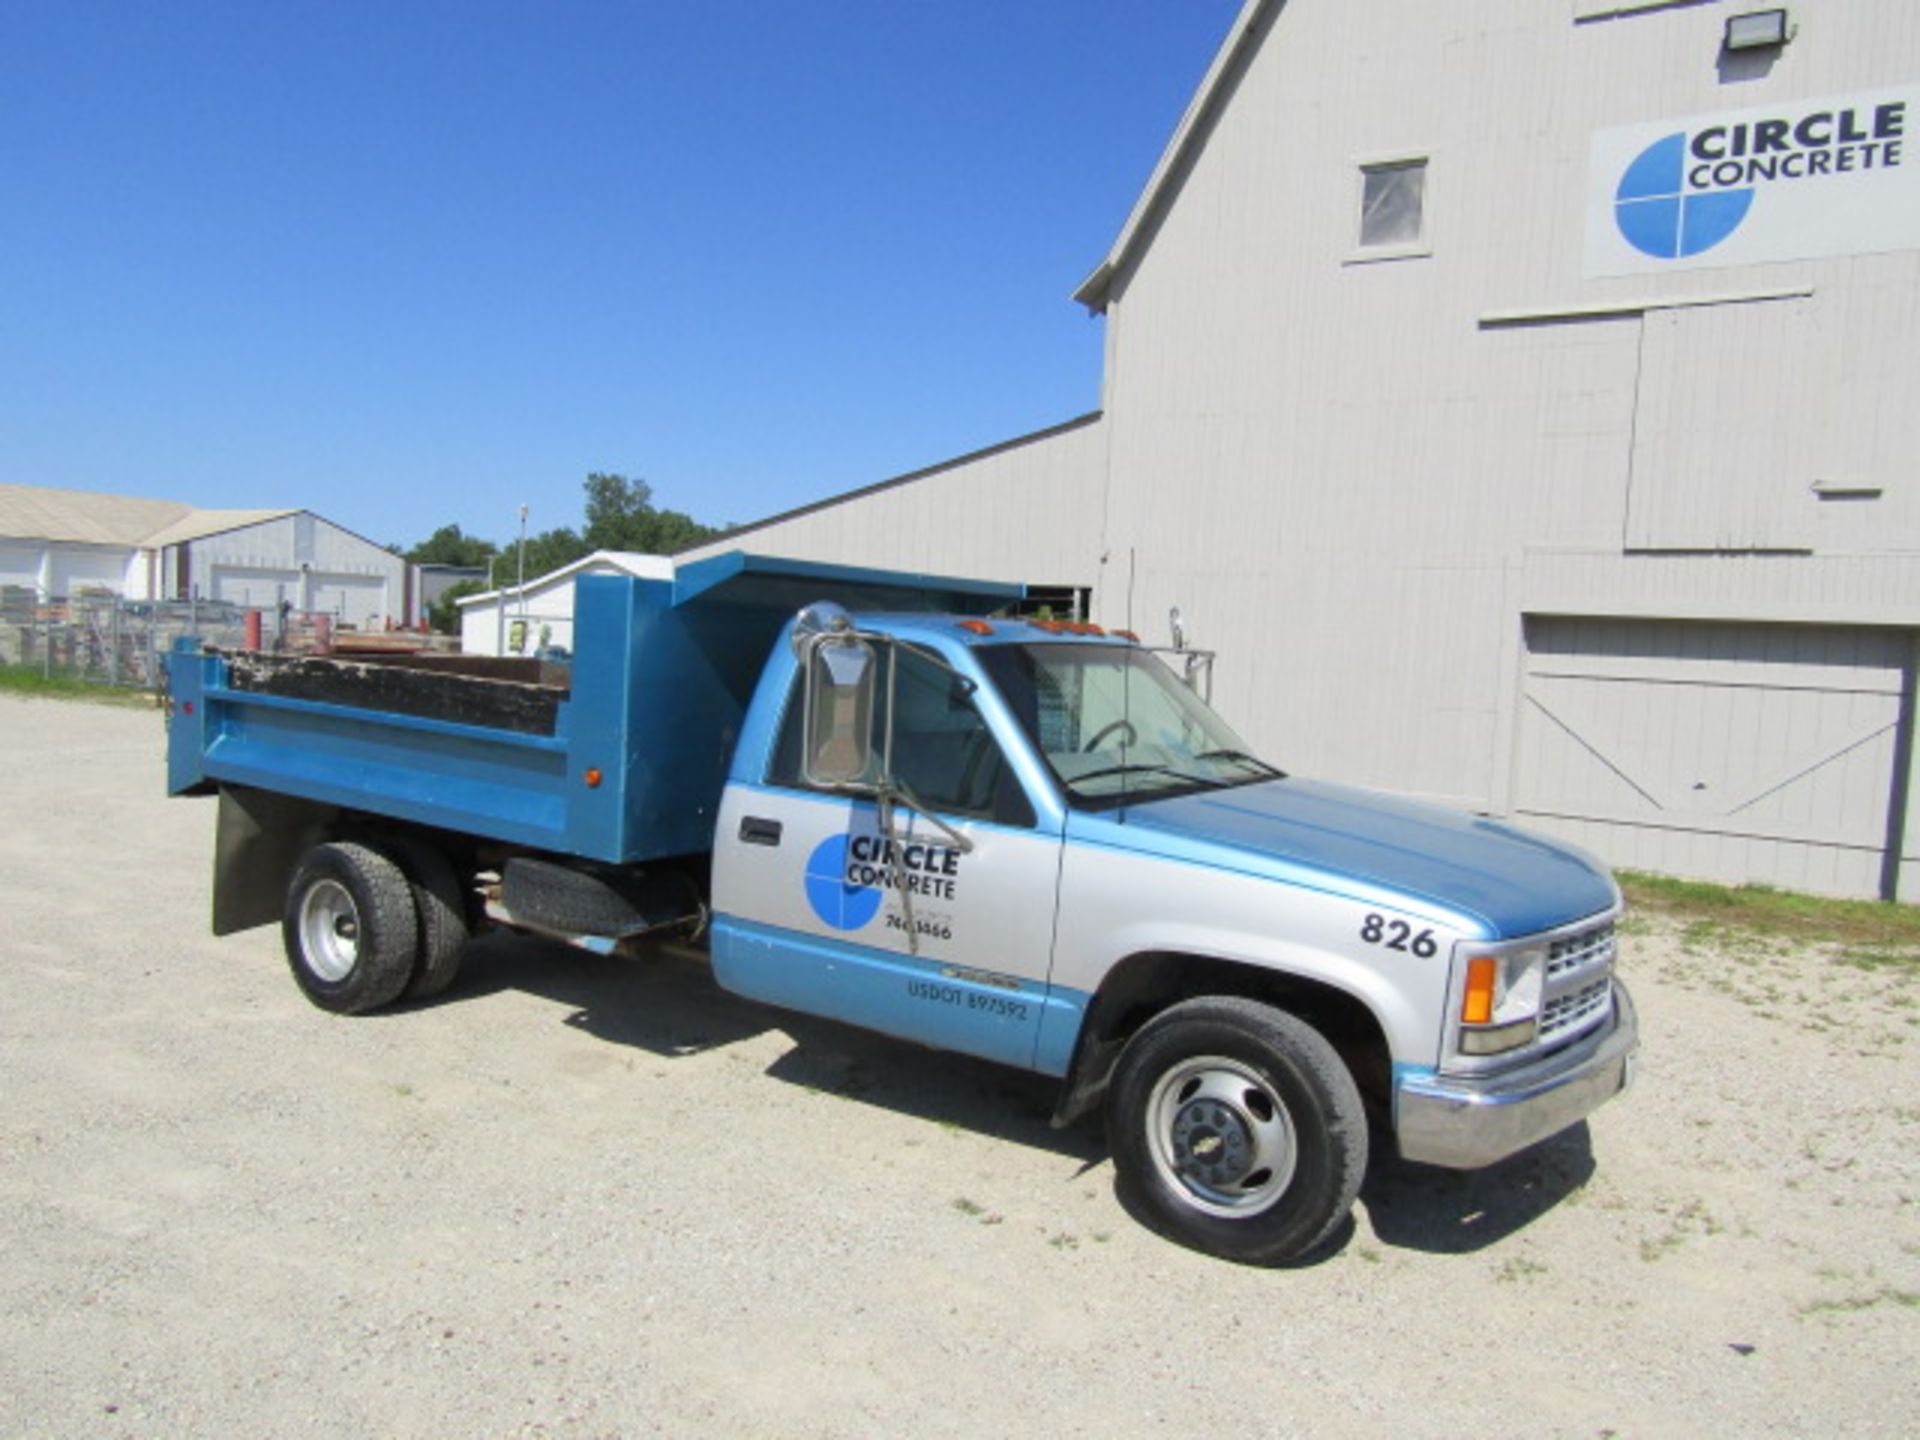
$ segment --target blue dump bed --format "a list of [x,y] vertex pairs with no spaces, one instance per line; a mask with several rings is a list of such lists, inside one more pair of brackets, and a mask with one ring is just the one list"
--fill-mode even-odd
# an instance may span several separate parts
[[826,598],[851,609],[987,614],[1023,594],[1019,586],[809,563],[733,552],[678,567],[672,581],[585,574],[576,583],[573,662],[563,682],[543,684],[335,660],[296,661],[183,647],[170,656],[169,790],[176,795],[228,785],[244,786],[538,849],[612,862],[640,861],[709,850],[729,758],[767,655],[801,607]]

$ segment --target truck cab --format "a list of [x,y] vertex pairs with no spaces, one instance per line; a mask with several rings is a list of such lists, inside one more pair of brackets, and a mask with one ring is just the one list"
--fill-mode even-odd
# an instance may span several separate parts
[[804,613],[770,656],[733,756],[715,835],[711,956],[718,981],[736,992],[1061,1078],[1060,1123],[1104,1101],[1121,1180],[1160,1227],[1199,1248],[1257,1262],[1310,1250],[1347,1214],[1366,1163],[1370,1111],[1409,1158],[1462,1167],[1485,1165],[1572,1124],[1624,1085],[1637,1031],[1629,997],[1612,975],[1620,893],[1603,867],[1577,850],[1490,820],[1290,775],[1258,757],[1163,658],[1131,636],[1065,622],[848,613],[823,605]]

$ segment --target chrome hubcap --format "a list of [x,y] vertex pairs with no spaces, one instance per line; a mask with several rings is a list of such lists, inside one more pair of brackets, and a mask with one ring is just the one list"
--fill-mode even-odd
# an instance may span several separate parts
[[1162,1177],[1184,1192],[1191,1205],[1207,1213],[1233,1218],[1256,1214],[1272,1205],[1289,1187],[1297,1160],[1297,1145],[1289,1113],[1270,1084],[1248,1065],[1226,1057],[1194,1057],[1168,1070],[1154,1086],[1146,1111],[1153,1160]]
[[336,984],[351,972],[357,960],[360,922],[356,905],[349,891],[337,881],[324,878],[309,887],[302,901],[299,924],[303,952],[311,969],[323,981]]

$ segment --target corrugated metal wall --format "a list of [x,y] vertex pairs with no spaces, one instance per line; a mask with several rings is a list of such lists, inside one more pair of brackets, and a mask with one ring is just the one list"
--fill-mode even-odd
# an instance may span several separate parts
[[690,558],[741,547],[759,553],[1039,584],[1092,585],[1098,576],[1106,461],[1106,430],[1097,415],[871,491],[847,502],[828,504],[695,549]]
[[[1671,616],[1689,616],[1721,596],[1716,556],[1628,552],[1795,549],[1774,571],[1797,566],[1834,619],[1920,619],[1920,511],[1910,482],[1920,358],[1913,341],[1920,256],[1892,254],[1630,279],[1581,278],[1589,137],[1613,125],[1912,79],[1920,70],[1919,7],[1896,3],[1794,6],[1800,37],[1760,76],[1722,63],[1723,4],[1666,8],[1577,24],[1563,7],[1522,2],[1421,6],[1293,1],[1281,14],[1108,314],[1116,362],[1108,374],[1110,552],[1137,552],[1136,608],[1149,615],[1181,602],[1200,640],[1222,648],[1220,703],[1281,764],[1504,813],[1515,801],[1514,745],[1531,737],[1513,703],[1525,655],[1521,595],[1559,552],[1605,556],[1609,602],[1640,596],[1644,562],[1659,571]],[[1722,838],[1650,847],[1628,828],[1595,837],[1612,859],[1847,893],[1875,894],[1895,754],[1890,729],[1874,748],[1776,801],[1839,806],[1869,848],[1843,852],[1816,842],[1762,856],[1731,820]],[[1428,254],[1371,262],[1354,245],[1359,164],[1393,155],[1428,155]],[[1683,756],[1705,711],[1733,692],[1615,688],[1619,724],[1674,730],[1657,744]],[[1760,725],[1797,737],[1805,693],[1768,686],[1741,691]],[[1815,481],[1845,479],[1884,491],[1872,500],[1821,500]],[[1842,558],[1864,549],[1892,562],[1872,569]]]

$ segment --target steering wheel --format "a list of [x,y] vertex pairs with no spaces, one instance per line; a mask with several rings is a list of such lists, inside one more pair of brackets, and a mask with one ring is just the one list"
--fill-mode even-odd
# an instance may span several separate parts
[[1118,731],[1125,731],[1124,745],[1131,746],[1138,744],[1138,733],[1129,719],[1122,717],[1111,722],[1094,734],[1082,747],[1082,753],[1088,753],[1096,750],[1107,737]]

